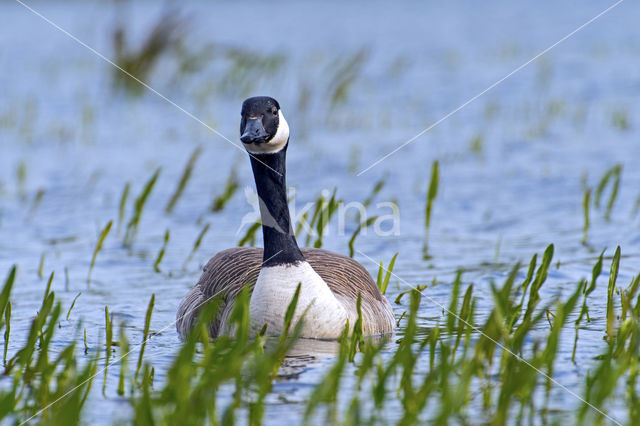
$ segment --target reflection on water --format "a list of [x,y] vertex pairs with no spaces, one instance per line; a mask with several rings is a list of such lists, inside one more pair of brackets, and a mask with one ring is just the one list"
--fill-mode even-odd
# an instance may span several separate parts
[[[190,4],[191,20],[182,40],[161,56],[148,76],[153,87],[237,143],[240,101],[248,95],[271,94],[279,100],[293,132],[288,157],[288,184],[295,187],[298,206],[315,200],[322,189],[333,190],[346,202],[364,200],[378,180],[387,175],[386,183],[373,202],[396,201],[400,210],[400,236],[377,236],[370,230],[359,235],[355,247],[368,257],[355,255],[375,277],[378,266],[366,258],[387,262],[400,252],[387,295],[392,302],[411,285],[427,285],[418,318],[425,333],[444,320],[456,271],[463,269],[463,288],[473,282],[478,323],[493,306],[491,283],[502,283],[511,267],[555,243],[554,265],[540,294],[545,301],[566,297],[590,271],[603,248],[607,265],[616,245],[623,246],[619,283],[629,283],[640,261],[640,229],[634,207],[640,185],[639,83],[634,72],[640,59],[640,38],[635,30],[640,7],[628,1],[359,177],[358,173],[601,11],[599,4],[570,5],[539,1],[534,10],[522,3],[489,2],[478,11],[467,4],[413,5],[391,8],[385,3],[250,3]],[[105,304],[117,322],[125,321],[131,343],[140,342],[148,298],[157,294],[146,358],[152,361],[160,382],[180,344],[173,325],[178,302],[199,277],[200,267],[217,251],[238,245],[240,220],[253,209],[238,190],[221,212],[209,212],[213,199],[223,194],[234,163],[240,187],[254,186],[246,155],[166,102],[144,91],[136,97],[113,87],[112,70],[103,61],[12,2],[0,4],[2,36],[0,88],[0,274],[16,262],[21,268],[13,295],[12,339],[21,342],[40,303],[49,272],[56,271],[52,288],[67,307],[81,293],[68,320],[61,321],[54,347],[60,348],[87,330],[90,357],[103,349]],[[286,360],[266,414],[267,422],[297,421],[302,415],[286,401],[303,401],[328,368],[336,348],[334,342],[300,341]],[[574,331],[563,334],[554,373],[566,388],[581,393],[586,372],[601,351],[606,309],[606,276],[590,298],[591,324],[581,331],[575,365],[570,360]],[[45,3],[39,6],[42,13],[109,57],[113,51],[114,8],[103,2],[92,4]],[[586,188],[595,189],[599,178],[616,163],[622,164],[621,185],[609,222],[605,218],[605,205],[591,208],[587,245],[583,245],[583,199]],[[135,51],[161,12],[158,5],[134,3],[127,8],[128,47]],[[122,239],[134,200],[157,168],[162,169],[142,216],[135,245],[124,249]],[[91,395],[85,421],[97,424],[127,417],[126,404],[97,392]],[[423,260],[424,210],[430,167],[435,158],[440,162],[440,189],[433,208],[429,237],[430,259]],[[183,194],[170,215],[164,212],[192,152],[200,145],[203,149]],[[322,247],[346,254],[355,219],[340,236],[335,223],[330,225]],[[90,285],[85,281],[98,234],[111,219],[115,225],[98,256]],[[563,412],[579,404],[570,394],[554,388],[548,410]],[[184,263],[205,223],[212,224],[191,262]],[[165,230],[171,231],[158,273],[152,267],[164,242]],[[115,395],[118,370],[110,368],[106,394]],[[397,319],[409,308],[407,296],[393,304]],[[119,203],[126,183],[132,188],[121,220]],[[255,40],[246,28],[264,28],[266,34]],[[392,352],[396,344],[391,338],[386,347]]]

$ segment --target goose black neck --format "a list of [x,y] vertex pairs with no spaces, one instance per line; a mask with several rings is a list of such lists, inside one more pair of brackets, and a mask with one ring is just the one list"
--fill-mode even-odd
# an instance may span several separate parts
[[292,226],[287,202],[286,185],[286,146],[278,153],[262,154],[251,154],[250,158],[259,198],[264,244],[263,266],[272,266],[290,264],[294,264],[305,260],[297,244]]

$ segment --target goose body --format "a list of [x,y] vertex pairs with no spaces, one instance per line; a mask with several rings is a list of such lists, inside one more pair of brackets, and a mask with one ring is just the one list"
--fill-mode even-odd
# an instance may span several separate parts
[[259,198],[265,249],[245,247],[227,249],[217,254],[208,262],[198,282],[181,302],[177,315],[177,331],[184,337],[194,325],[200,307],[215,295],[223,296],[223,304],[216,318],[209,324],[210,337],[232,333],[229,322],[235,299],[244,286],[248,286],[251,291],[249,315],[252,333],[258,333],[266,324],[266,335],[277,336],[283,332],[285,314],[299,283],[301,288],[293,323],[303,319],[301,338],[335,339],[344,331],[347,321],[352,327],[358,316],[356,304],[360,294],[363,332],[367,335],[393,332],[395,323],[392,308],[364,267],[351,258],[325,250],[312,248],[299,248],[292,230],[286,196],[285,161],[289,138],[289,129],[276,100],[268,97],[247,98],[242,107],[241,139],[249,153]]

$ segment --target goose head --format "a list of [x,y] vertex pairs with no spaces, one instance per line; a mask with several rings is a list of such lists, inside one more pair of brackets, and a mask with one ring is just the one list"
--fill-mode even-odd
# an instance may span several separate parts
[[278,102],[273,98],[264,96],[252,97],[245,100],[242,105],[240,131],[240,138],[245,148],[249,153],[256,154],[267,154],[279,152],[286,147],[289,139],[289,127],[283,115]]

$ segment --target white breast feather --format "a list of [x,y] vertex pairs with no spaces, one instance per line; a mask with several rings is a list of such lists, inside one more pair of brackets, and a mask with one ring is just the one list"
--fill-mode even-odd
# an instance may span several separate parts
[[267,335],[274,336],[282,335],[283,330],[285,313],[295,293],[298,283],[301,283],[301,290],[293,321],[292,328],[304,314],[302,337],[315,338],[335,339],[343,332],[348,316],[345,308],[336,298],[324,281],[306,261],[293,265],[281,265],[270,267],[262,267],[250,300],[250,314],[252,331],[257,334],[266,323]]

